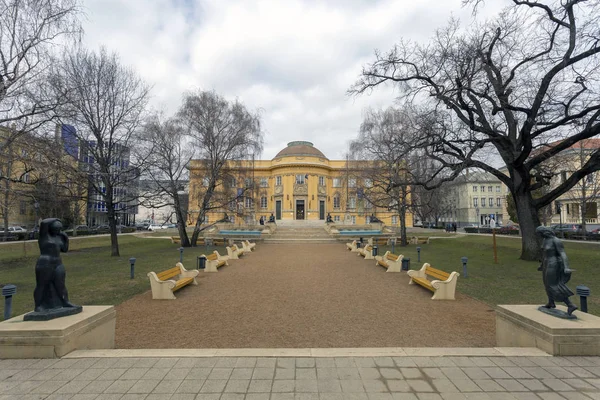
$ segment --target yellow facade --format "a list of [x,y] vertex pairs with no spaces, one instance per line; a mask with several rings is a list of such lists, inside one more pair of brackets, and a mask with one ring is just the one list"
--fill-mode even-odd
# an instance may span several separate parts
[[[363,225],[369,222],[370,216],[374,215],[387,225],[399,225],[399,219],[394,211],[371,206],[361,195],[361,182],[350,174],[346,160],[330,160],[309,142],[298,141],[290,143],[271,160],[263,160],[249,161],[240,165],[236,183],[240,188],[248,178],[254,183],[253,189],[245,192],[243,200],[238,199],[237,207],[225,207],[208,213],[208,223],[218,221],[226,213],[230,216],[235,215],[235,223],[256,223],[263,215],[267,220],[272,213],[279,220],[326,220],[328,213],[336,223]],[[202,187],[204,176],[202,163],[195,159],[190,166],[189,223],[196,221],[203,196]],[[412,214],[407,216],[407,226],[412,226]],[[235,171],[237,167],[231,166],[231,170]]]

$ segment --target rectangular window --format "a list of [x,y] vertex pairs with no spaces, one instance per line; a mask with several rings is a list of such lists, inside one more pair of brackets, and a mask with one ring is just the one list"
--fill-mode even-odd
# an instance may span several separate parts
[[341,183],[341,179],[339,178],[333,178],[333,182],[332,185],[334,188],[338,188],[342,186]]
[[478,207],[478,198],[473,198],[473,207]]
[[246,178],[244,182],[245,182],[245,187],[248,188],[252,187],[253,185],[252,179],[250,178]]
[[501,207],[502,203],[501,202],[501,198],[496,198],[496,205],[497,207]]
[[252,208],[253,206],[253,199],[251,198],[245,198],[245,207],[248,208]]
[[268,187],[268,179],[266,178],[260,178],[260,187]]
[[339,215],[335,215],[334,217],[334,221],[338,222],[340,221],[340,217]]
[[356,197],[350,197],[349,200],[349,208],[352,209],[356,208]]
[[477,192],[477,186],[473,186],[473,192]]
[[482,193],[485,192],[485,186],[481,185],[483,186],[480,186],[480,189]]
[[305,175],[296,175],[296,184],[305,184]]
[[489,207],[493,207],[494,205],[494,199],[490,197],[488,200]]
[[325,186],[325,177],[321,176],[319,176],[319,186]]
[[202,182],[202,183],[204,187],[208,187],[209,185],[209,178],[207,177],[203,177]]
[[567,172],[565,171],[561,171],[561,182],[563,182],[564,183],[567,179]]
[[501,192],[501,187],[500,186],[496,186],[496,192],[499,193]]
[[262,209],[263,207],[263,209],[267,208],[267,198],[266,196],[262,196],[261,198],[260,205]]
[[367,177],[364,181],[364,186],[367,188],[371,188],[373,186],[373,182],[372,179],[368,178]]
[[237,181],[235,177],[232,177],[230,181],[230,188],[236,188],[237,186]]
[[26,214],[26,201],[20,201],[20,214],[22,215]]
[[334,196],[333,200],[333,204],[334,208],[340,208],[340,197],[338,196]]
[[348,181],[348,187],[352,188],[356,187],[356,179],[354,178],[349,178]]
[[391,221],[392,225],[396,225],[398,221],[396,220],[398,220],[398,216],[395,215],[391,217]]
[[280,176],[276,176],[276,184],[277,186],[281,186],[282,184],[282,177]]
[[356,216],[352,216],[351,218],[352,220],[352,224],[356,224]]
[[493,191],[493,187],[492,186],[488,186],[488,192],[492,193],[491,192]]
[[486,200],[483,196],[481,199],[481,207],[485,207],[486,205]]

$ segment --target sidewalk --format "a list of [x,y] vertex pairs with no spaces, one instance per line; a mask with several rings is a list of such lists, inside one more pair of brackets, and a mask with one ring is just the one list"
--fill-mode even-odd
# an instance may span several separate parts
[[[115,350],[120,357],[86,357],[99,353],[78,351],[60,360],[0,360],[0,400],[49,399],[87,400],[118,399],[125,400],[142,399],[259,400],[429,400],[498,399],[505,400],[600,399],[600,357],[494,356],[391,356],[332,357],[152,357],[153,350],[144,350],[145,357],[139,351]],[[432,354],[443,354],[444,349],[423,349]],[[245,349],[226,349],[230,354],[243,353]],[[323,351],[333,355],[336,349],[318,349]],[[527,354],[532,349],[521,349],[521,354]],[[363,352],[370,349],[351,349]],[[168,352],[159,350],[154,355]],[[270,349],[275,355],[278,349]]]

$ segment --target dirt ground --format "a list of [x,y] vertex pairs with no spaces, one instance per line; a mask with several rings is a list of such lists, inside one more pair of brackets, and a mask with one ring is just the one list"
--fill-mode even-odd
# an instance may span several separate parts
[[232,260],[217,273],[200,273],[197,286],[188,286],[175,293],[177,300],[152,300],[150,290],[117,306],[116,348],[270,348],[385,347],[495,347],[495,315],[490,306],[458,293],[455,301],[431,301],[432,293],[418,285],[408,285],[409,277],[404,273],[386,273],[385,269],[346,250],[344,244],[257,244],[255,251],[237,260]]

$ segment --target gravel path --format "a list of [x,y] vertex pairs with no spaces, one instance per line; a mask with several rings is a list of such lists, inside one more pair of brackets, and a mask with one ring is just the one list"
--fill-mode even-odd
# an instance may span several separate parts
[[404,273],[386,273],[384,268],[375,266],[375,261],[366,260],[346,250],[344,244],[264,244],[258,243],[254,252],[219,269],[218,273],[199,273],[199,286],[189,286],[176,292],[177,300],[152,300],[149,291],[117,306],[116,348],[268,348],[383,347],[495,347],[495,314],[489,306],[458,293],[456,301],[432,301],[430,292],[416,285],[408,285],[409,277]]

